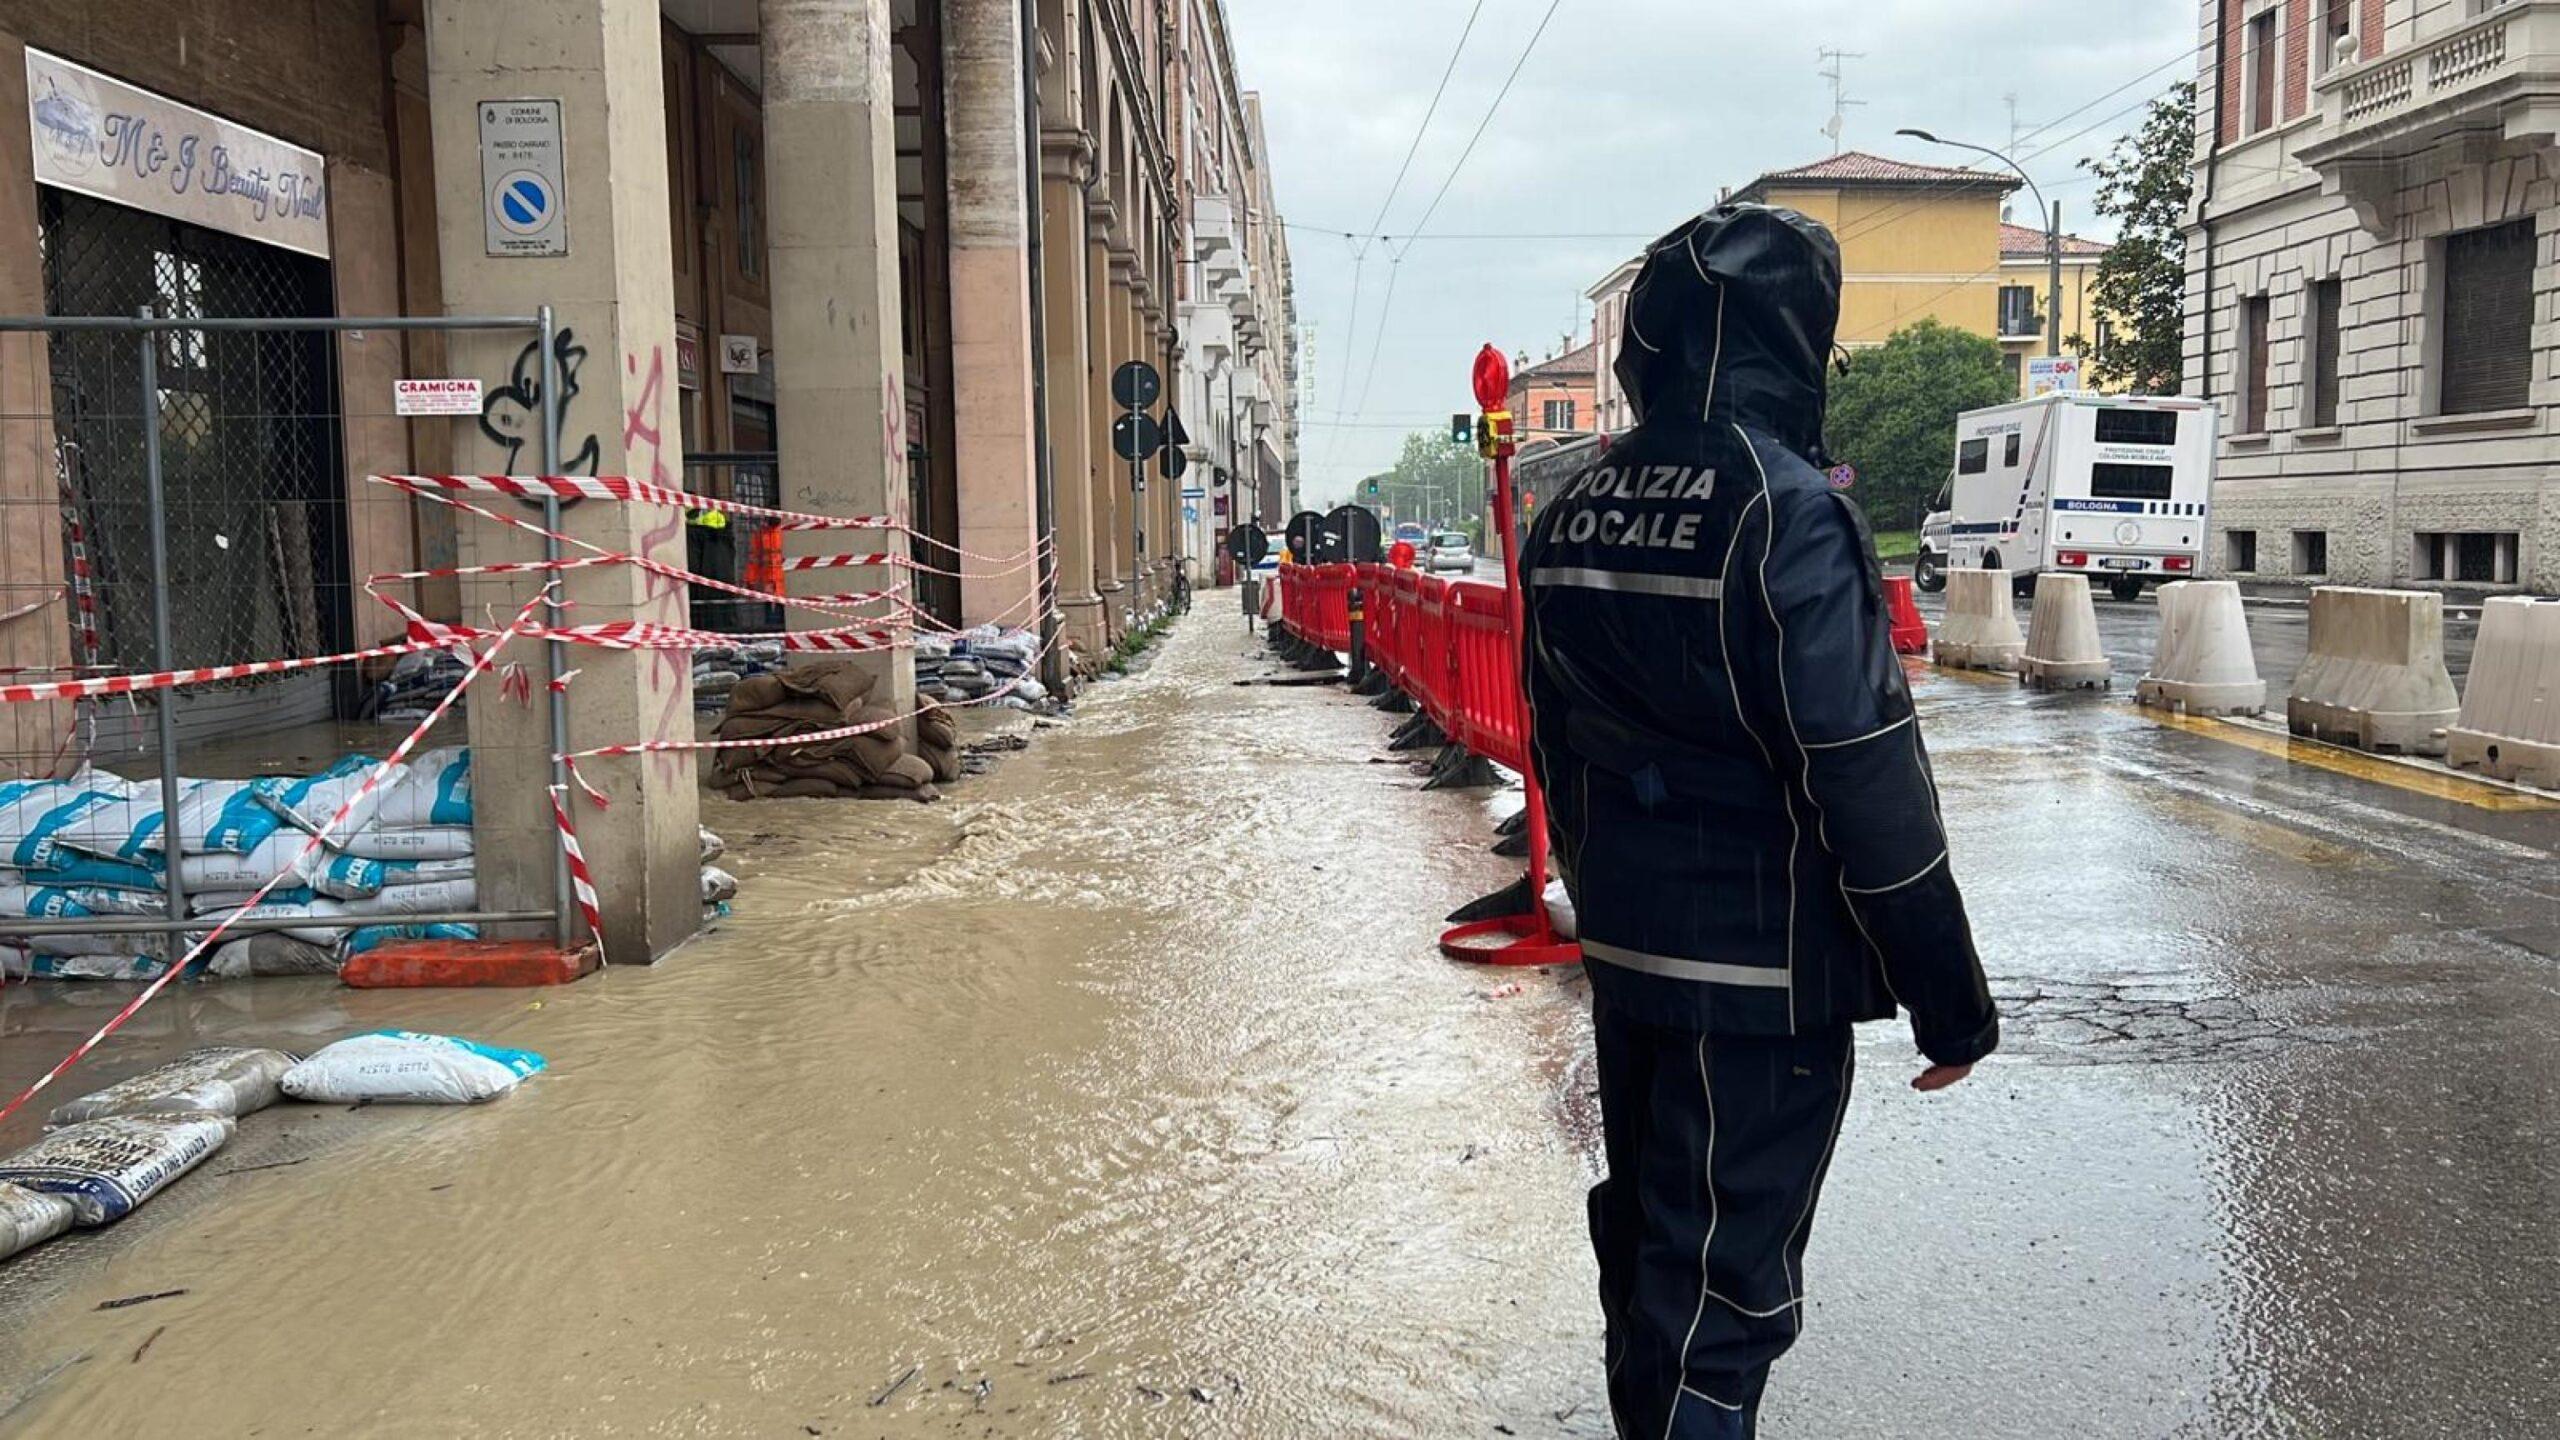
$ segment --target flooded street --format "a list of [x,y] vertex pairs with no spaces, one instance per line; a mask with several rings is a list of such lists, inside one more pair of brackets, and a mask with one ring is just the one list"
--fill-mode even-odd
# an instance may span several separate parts
[[[938,806],[705,801],[745,886],[734,917],[661,964],[550,991],[360,992],[291,980],[178,987],[71,1080],[103,1085],[184,1044],[247,1039],[305,1050],[352,1030],[397,1023],[542,1051],[553,1067],[510,1099],[471,1112],[279,1106],[138,1217],[0,1267],[0,1432],[28,1435],[1606,1436],[1584,1197],[1599,1154],[1583,984],[1576,973],[1493,974],[1444,962],[1432,947],[1447,910],[1504,882],[1487,794],[1424,793],[1408,765],[1382,763],[1388,720],[1338,690],[1238,686],[1275,669],[1213,595],[1141,677],[1090,692],[1075,716]],[[1783,1436],[2532,1436],[2560,1406],[2560,1225],[2560,808],[2505,790],[2448,798],[2142,719],[2120,698],[2022,696],[2012,684],[1924,672],[1918,683],[1957,857],[2010,1039],[1967,1085],[1924,1099],[1902,1085],[1920,1064],[1899,1026],[1862,1032],[1861,1080],[1814,1233],[1806,1338],[1776,1370],[1766,1428]],[[39,995],[0,990],[0,1078],[15,1088],[78,1041],[123,994]]]

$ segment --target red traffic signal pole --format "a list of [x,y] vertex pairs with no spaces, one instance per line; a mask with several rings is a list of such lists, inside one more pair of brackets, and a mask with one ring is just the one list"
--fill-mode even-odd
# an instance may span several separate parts
[[[1461,925],[1444,933],[1440,948],[1450,958],[1503,966],[1524,967],[1580,963],[1579,945],[1555,934],[1545,900],[1549,863],[1549,836],[1545,799],[1533,760],[1523,773],[1529,854],[1527,865],[1528,913]],[[1522,664],[1520,641],[1525,612],[1519,566],[1520,538],[1515,528],[1515,492],[1511,467],[1517,448],[1515,421],[1508,411],[1510,370],[1500,351],[1487,344],[1475,360],[1473,384],[1482,413],[1477,432],[1480,453],[1493,464],[1496,484],[1493,523],[1501,540],[1512,663]],[[1516,689],[1520,697],[1522,734],[1534,742],[1525,674]]]

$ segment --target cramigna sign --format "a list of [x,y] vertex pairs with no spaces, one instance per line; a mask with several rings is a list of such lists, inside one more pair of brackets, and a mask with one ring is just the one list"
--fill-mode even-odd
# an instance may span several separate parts
[[331,255],[322,155],[138,88],[69,61],[30,48],[26,63],[35,177],[39,182],[318,257]]

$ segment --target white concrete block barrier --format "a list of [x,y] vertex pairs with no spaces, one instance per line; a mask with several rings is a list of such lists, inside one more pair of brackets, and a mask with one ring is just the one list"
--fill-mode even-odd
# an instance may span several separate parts
[[2136,700],[2140,704],[2203,716],[2257,715],[2265,709],[2266,687],[2257,670],[2239,587],[2231,581],[2177,581],[2160,586],[2156,593],[2161,620],[2151,670],[2136,685]]
[[2511,596],[2490,599],[2484,606],[2458,720],[2448,734],[2448,761],[2457,767],[2476,768],[2489,776],[2560,790],[2560,598]]
[[2024,651],[2017,666],[2023,684],[2042,689],[2105,689],[2111,682],[2111,667],[2101,645],[2088,579],[2084,575],[2047,572],[2038,575]]
[[1932,658],[1938,665],[1959,668],[2015,672],[2026,644],[2015,614],[2012,577],[2007,570],[1951,569],[1947,573],[1945,614],[1935,635]]
[[2318,587],[2311,594],[2309,652],[2288,696],[2288,724],[2293,733],[2371,751],[2440,756],[2447,754],[2449,731],[2458,718],[2459,700],[2443,658],[2443,602],[2438,593],[2354,587]]

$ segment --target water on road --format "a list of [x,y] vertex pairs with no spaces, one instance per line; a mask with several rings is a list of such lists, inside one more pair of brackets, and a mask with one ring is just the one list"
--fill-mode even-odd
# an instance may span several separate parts
[[[131,1222],[0,1266],[0,1430],[26,1434],[1604,1436],[1597,1313],[1580,1216],[1598,1152],[1583,985],[1573,973],[1490,974],[1438,958],[1439,916],[1510,872],[1487,852],[1496,797],[1430,792],[1382,751],[1387,720],[1339,691],[1236,685],[1272,670],[1234,617],[1203,610],[1141,678],[1095,690],[1072,720],[937,808],[790,801],[710,808],[747,887],[735,917],[653,970],[619,970],[564,991],[397,994],[274,981],[180,988],[94,1067],[99,1084],[183,1043],[250,1038],[306,1049],[345,1031],[398,1022],[543,1050],[555,1066],[514,1098],[468,1113],[280,1108]],[[1862,1080],[1811,1247],[1808,1334],[1774,1382],[1768,1432],[1801,1436],[2540,1435],[2560,1399],[2551,1262],[2560,1101],[2560,812],[2412,795],[2148,723],[2117,702],[1923,674],[1921,692],[1957,854],[2011,1042],[1965,1086],[1923,1099],[1900,1085],[1918,1061],[1895,1026],[1863,1033]],[[0,993],[0,1080],[42,1069],[107,1002]]]

